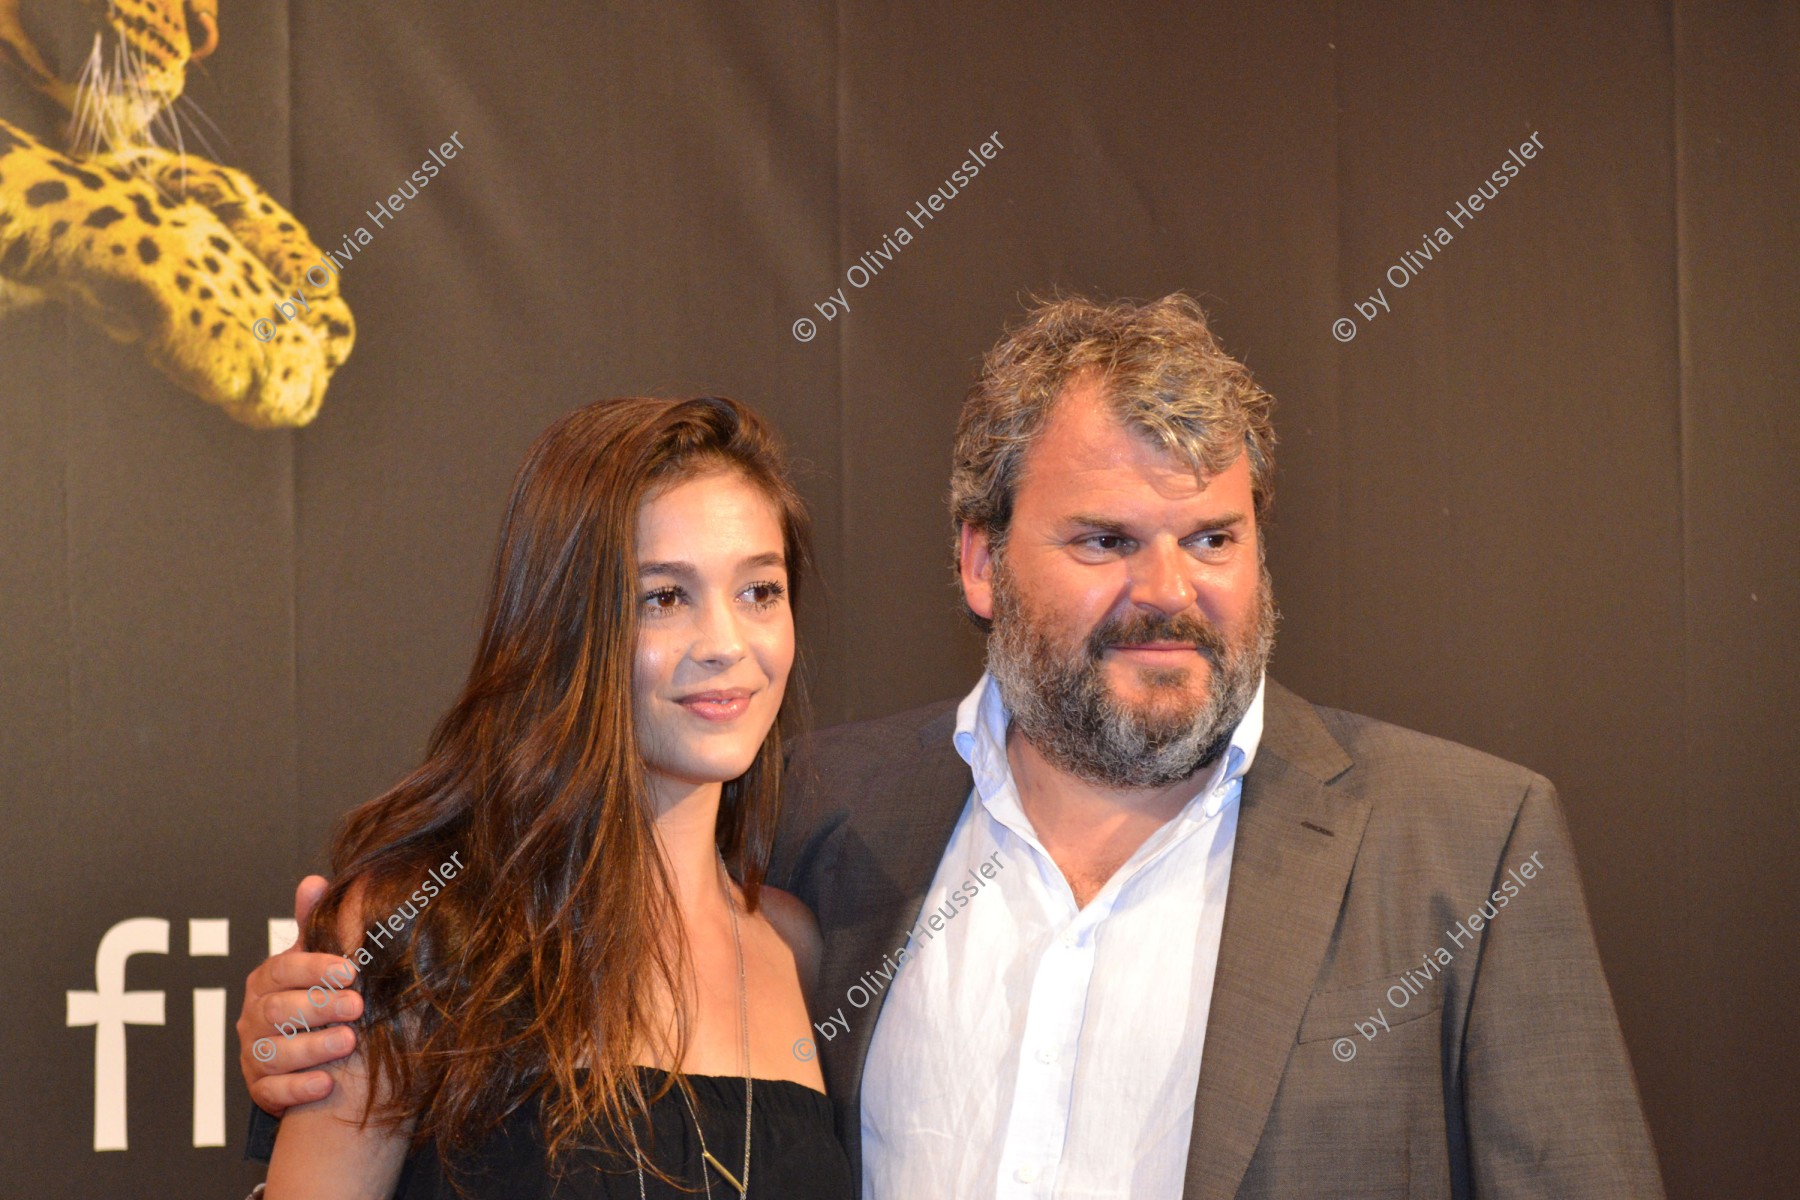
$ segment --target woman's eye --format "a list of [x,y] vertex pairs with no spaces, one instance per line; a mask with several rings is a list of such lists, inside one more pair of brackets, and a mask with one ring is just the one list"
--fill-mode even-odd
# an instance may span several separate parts
[[647,610],[654,616],[676,609],[684,598],[679,588],[669,587],[655,590],[645,595],[643,602]]
[[771,607],[780,601],[786,590],[781,583],[774,581],[765,581],[750,585],[745,591],[754,607],[760,610]]

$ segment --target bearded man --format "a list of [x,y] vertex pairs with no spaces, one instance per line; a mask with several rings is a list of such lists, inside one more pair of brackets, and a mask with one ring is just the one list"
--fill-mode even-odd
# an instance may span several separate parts
[[[1195,303],[1179,294],[1145,305],[1062,299],[1040,305],[989,354],[959,420],[950,488],[958,573],[968,613],[987,633],[987,671],[963,699],[820,733],[798,754],[770,882],[799,896],[818,914],[824,945],[814,1011],[824,1075],[866,1200],[1302,1197],[1660,1197],[1657,1165],[1597,952],[1556,792],[1543,777],[1476,751],[1305,701],[1266,677],[1277,622],[1261,530],[1272,494],[1271,400],[1219,346]],[[247,1046],[285,1001],[273,960],[252,977],[239,1034]],[[245,1055],[253,1096],[271,1109],[304,1093]]]

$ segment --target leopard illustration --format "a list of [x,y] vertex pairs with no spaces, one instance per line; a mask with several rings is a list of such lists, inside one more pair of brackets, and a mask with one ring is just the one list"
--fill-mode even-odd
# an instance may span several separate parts
[[307,308],[259,339],[256,323],[301,286],[302,272],[324,258],[303,226],[245,173],[187,153],[173,104],[182,97],[189,63],[211,55],[218,43],[218,0],[0,0],[0,60],[33,91],[50,100],[47,131],[0,119],[0,314],[44,302],[65,303],[118,342],[143,343],[149,362],[170,379],[244,424],[258,428],[303,427],[317,414],[332,374],[351,352],[355,324],[332,273],[326,285],[306,284]]

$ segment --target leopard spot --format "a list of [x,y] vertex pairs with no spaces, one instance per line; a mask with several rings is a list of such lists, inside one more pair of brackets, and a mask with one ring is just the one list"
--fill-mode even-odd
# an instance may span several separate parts
[[176,277],[176,284],[179,290],[185,293],[191,288],[191,278],[187,275],[179,272]]
[[160,258],[161,252],[159,248],[152,238],[146,236],[141,238],[137,244],[138,255],[145,265],[152,265]]
[[111,247],[111,253],[117,256],[123,256],[127,250],[123,244],[116,244]]
[[70,223],[65,220],[59,220],[52,225],[49,236],[51,240],[55,240],[61,237],[70,228]]
[[67,199],[69,192],[67,185],[60,181],[46,181],[32,185],[25,193],[27,205],[31,207],[40,207]]
[[272,214],[274,211],[273,205],[266,201],[263,201],[260,206],[262,211],[266,214]]
[[175,202],[166,195],[159,193],[156,199],[156,204],[160,207],[166,209],[172,209],[176,207]]
[[290,233],[295,232],[296,226],[291,222],[284,222],[279,223],[278,230],[284,233]]
[[209,336],[213,339],[219,339],[225,328],[224,322],[217,322],[209,329]]
[[83,223],[86,227],[102,229],[124,218],[124,214],[115,207],[108,205],[97,209],[90,213]]
[[229,254],[231,249],[230,243],[220,236],[213,235],[208,238],[209,243],[222,253]]
[[348,336],[352,331],[349,325],[341,321],[333,320],[328,322],[327,329],[331,336],[340,338]]
[[133,177],[127,172],[117,167],[110,166],[105,168],[106,172],[117,181],[122,182],[131,182]]
[[202,324],[202,318],[201,313],[197,310],[190,310],[190,320],[191,324],[197,327]]
[[17,276],[29,256],[29,243],[22,237],[11,243],[0,258],[0,275]]
[[49,162],[50,167],[66,176],[74,179],[90,190],[101,190],[105,185],[105,181],[99,176],[93,173],[52,158]]
[[209,287],[201,287],[197,294],[199,299],[204,301],[213,299],[215,292]]
[[281,378],[284,382],[292,377],[292,367],[284,367]]
[[217,259],[209,255],[204,257],[203,261],[208,271],[213,274],[218,274],[220,270],[220,265]]
[[242,291],[239,285],[234,282],[229,289],[234,298],[242,299]]
[[140,220],[149,225],[161,225],[161,219],[156,213],[154,208],[148,200],[140,193],[134,193],[131,198]]
[[140,333],[147,333],[161,325],[167,317],[167,312],[152,286],[141,282],[99,276],[90,285],[97,301],[125,324]]

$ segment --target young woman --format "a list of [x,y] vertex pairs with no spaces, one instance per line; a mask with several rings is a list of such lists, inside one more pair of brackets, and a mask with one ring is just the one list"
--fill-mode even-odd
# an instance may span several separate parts
[[853,1189],[816,1062],[796,1060],[791,1047],[810,1032],[802,985],[817,965],[818,931],[801,903],[762,883],[774,833],[795,641],[792,602],[807,556],[807,520],[768,428],[748,409],[726,399],[601,401],[563,416],[535,442],[516,480],[503,527],[483,634],[466,685],[435,731],[424,764],[392,790],[349,814],[332,848],[333,884],[308,921],[307,942],[356,962],[365,1006],[354,1055],[331,1068],[337,1084],[327,1099],[287,1110],[270,1164],[265,1200],[697,1196],[847,1200]]

